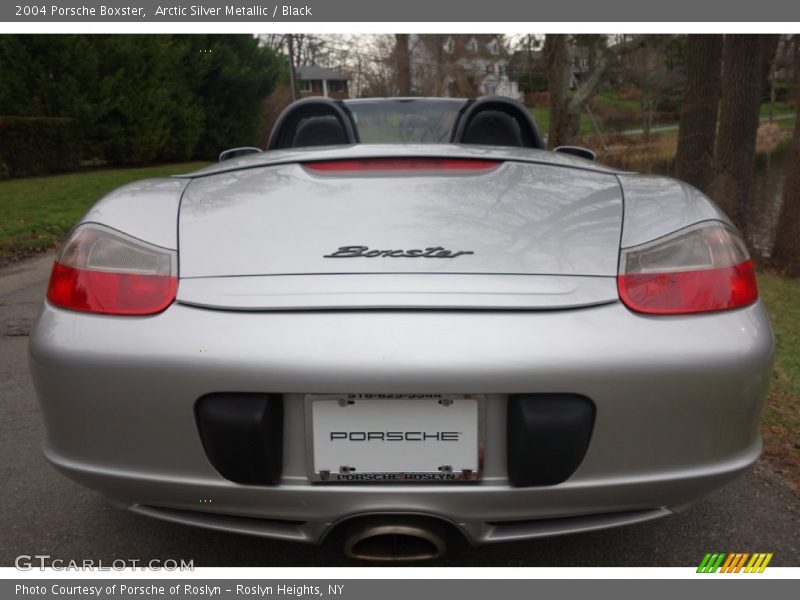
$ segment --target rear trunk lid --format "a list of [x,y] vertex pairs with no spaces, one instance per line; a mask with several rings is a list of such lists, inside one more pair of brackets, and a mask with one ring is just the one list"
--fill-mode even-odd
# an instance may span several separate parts
[[616,300],[615,279],[622,219],[622,196],[614,173],[522,161],[501,161],[453,167],[459,162],[418,163],[412,168],[402,161],[389,168],[348,164],[341,168],[294,162],[232,170],[194,179],[187,188],[181,204],[179,225],[180,301],[209,307],[243,309],[404,307],[489,308],[549,308],[587,305]]

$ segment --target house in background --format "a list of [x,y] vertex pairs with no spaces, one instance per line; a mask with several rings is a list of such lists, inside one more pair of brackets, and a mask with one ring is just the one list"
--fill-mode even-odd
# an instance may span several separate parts
[[[524,97],[524,104],[531,106],[545,106],[549,104],[547,72],[547,62],[541,42],[539,45],[521,49],[513,52],[509,58],[509,71],[510,77],[518,82],[519,91]],[[591,49],[585,45],[568,44],[567,48],[572,74],[579,83],[590,74],[594,62],[591,58]]]
[[461,97],[468,96],[494,95],[520,99],[520,91],[517,82],[510,79],[508,70],[509,54],[504,44],[502,36],[497,34],[410,34],[409,39],[409,59],[412,91],[416,94],[427,96]]
[[300,97],[315,96],[322,96],[337,99],[349,99],[348,78],[341,74],[326,68],[313,65],[307,66],[299,66],[295,69],[299,83]]

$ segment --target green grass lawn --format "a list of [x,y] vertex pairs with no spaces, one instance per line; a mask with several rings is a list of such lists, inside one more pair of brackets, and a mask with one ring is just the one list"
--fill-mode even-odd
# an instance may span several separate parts
[[[641,110],[639,99],[622,98],[619,92],[615,90],[602,90],[595,98],[595,103],[627,113],[636,118],[632,121],[632,125],[622,129],[641,129],[638,116]],[[547,134],[549,127],[549,107],[534,107],[529,109],[543,134]],[[775,102],[772,106],[772,116],[777,117],[785,117],[796,113],[797,109],[785,102]],[[581,124],[580,131],[581,135],[592,135],[596,133],[592,122],[588,115],[584,113],[581,117]],[[781,128],[791,129],[794,125],[794,119],[780,118],[775,121]],[[666,127],[674,127],[674,131],[665,132],[677,135],[677,120],[673,123],[654,123],[653,128]],[[761,104],[760,113],[762,119],[766,119],[769,115],[769,102]],[[606,135],[615,132],[602,126],[602,118],[600,125]]]
[[[533,107],[528,109],[533,116],[540,131],[544,136],[549,132],[549,107]],[[580,131],[581,135],[591,135],[595,133],[594,127],[591,120],[587,114],[582,114],[581,117]]]
[[640,100],[635,98],[631,99],[627,98],[626,99],[622,98],[618,92],[611,90],[601,90],[596,97],[596,101],[600,104],[623,111],[638,113],[641,109],[641,105]]
[[788,118],[781,118],[774,121],[776,123],[783,129],[793,130],[795,126],[796,119]]
[[[796,113],[797,109],[791,106],[786,102],[775,101],[772,106],[772,115],[787,115]],[[770,108],[767,101],[760,106],[760,113],[761,117],[768,117]]]
[[764,410],[762,431],[765,439],[765,456],[794,486],[796,493],[800,494],[800,279],[784,277],[773,274],[760,274],[759,281],[761,295],[769,311],[776,340],[776,355],[770,393]]
[[549,107],[536,107],[529,107],[529,110],[542,134],[546,134],[549,129]]
[[72,173],[63,175],[0,181],[0,259],[26,254],[53,247],[71,228],[78,218],[102,196],[120,185],[143,178],[164,176],[190,171],[202,166],[207,163],[184,163],[141,168],[109,169]]

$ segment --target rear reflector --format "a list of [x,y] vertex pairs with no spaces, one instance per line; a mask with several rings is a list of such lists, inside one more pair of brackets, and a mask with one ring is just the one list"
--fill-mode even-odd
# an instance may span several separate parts
[[495,161],[463,159],[416,158],[368,158],[370,159],[324,161],[303,163],[304,168],[319,173],[333,173],[399,171],[484,171],[496,168],[501,162]]
[[87,224],[78,228],[63,245],[52,270],[46,298],[53,304],[68,309],[95,313],[125,315],[146,315],[161,312],[173,302],[177,290],[176,255],[174,251],[151,245],[106,227],[94,224]]
[[650,314],[684,314],[732,309],[754,303],[758,297],[757,284],[753,265],[743,241],[735,230],[722,222],[706,222],[687,228],[676,233],[640,246],[622,249],[618,285],[620,297],[624,304],[633,311]]

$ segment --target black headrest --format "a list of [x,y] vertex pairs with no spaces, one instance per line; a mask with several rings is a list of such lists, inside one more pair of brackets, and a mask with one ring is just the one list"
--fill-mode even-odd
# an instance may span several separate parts
[[[523,104],[510,98],[495,96],[485,96],[474,100],[468,100],[460,110],[452,129],[450,142],[457,144],[471,143],[476,144],[499,145],[543,149],[545,145],[531,114]],[[514,122],[509,124],[508,117]]]
[[335,117],[326,117],[310,118],[299,125],[295,134],[292,147],[301,147],[338,145],[347,144],[347,136],[343,126]]
[[504,112],[497,110],[485,110],[478,113],[468,122],[463,135],[462,143],[501,146],[509,146],[522,147],[523,143],[520,126],[516,119]]
[[322,97],[310,97],[296,101],[284,109],[275,122],[267,146],[268,150],[329,145],[346,145],[358,143],[360,140],[353,116],[343,102]]

